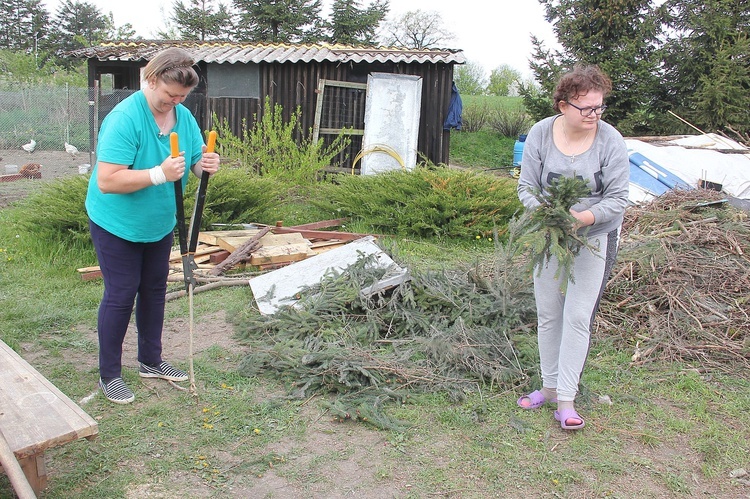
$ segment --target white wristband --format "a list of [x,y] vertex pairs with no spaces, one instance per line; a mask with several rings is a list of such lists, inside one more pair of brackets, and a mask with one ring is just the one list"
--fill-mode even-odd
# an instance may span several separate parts
[[167,179],[160,164],[148,170],[151,182],[154,185],[158,185],[166,183]]

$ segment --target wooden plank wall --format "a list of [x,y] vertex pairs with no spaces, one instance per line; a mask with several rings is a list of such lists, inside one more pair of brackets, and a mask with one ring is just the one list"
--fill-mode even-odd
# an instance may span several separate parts
[[[418,151],[435,163],[447,163],[449,159],[449,132],[443,131],[443,125],[450,101],[453,73],[453,66],[446,64],[423,64],[385,63],[374,69],[369,65],[340,64],[326,63],[291,64],[271,63],[262,65],[261,74],[261,92],[267,93],[272,103],[280,103],[284,109],[284,119],[288,118],[298,105],[302,110],[301,125],[305,133],[312,130],[315,114],[317,81],[321,78],[332,80],[366,83],[367,68],[381,72],[387,72],[420,76],[423,80],[418,143]],[[361,148],[361,140],[357,152]]]
[[242,137],[243,124],[243,120],[245,120],[244,128],[248,129],[252,128],[255,118],[260,113],[260,100],[247,98],[232,98],[224,97],[222,98],[210,97],[206,99],[207,103],[206,129],[210,130],[213,126],[213,115],[215,114],[219,121],[226,119],[231,130],[237,137]]

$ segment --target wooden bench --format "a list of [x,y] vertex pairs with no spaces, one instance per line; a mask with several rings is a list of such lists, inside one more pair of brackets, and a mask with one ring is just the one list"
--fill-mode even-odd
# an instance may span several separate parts
[[37,495],[46,487],[47,479],[44,452],[50,448],[83,438],[94,439],[98,434],[98,424],[90,416],[0,339],[0,430],[17,459],[31,487]]

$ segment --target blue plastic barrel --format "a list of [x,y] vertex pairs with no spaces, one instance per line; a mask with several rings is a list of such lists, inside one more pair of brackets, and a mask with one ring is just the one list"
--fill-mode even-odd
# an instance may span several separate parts
[[521,134],[515,143],[514,146],[513,158],[513,162],[512,166],[521,166],[521,161],[522,159],[524,146],[527,135]]

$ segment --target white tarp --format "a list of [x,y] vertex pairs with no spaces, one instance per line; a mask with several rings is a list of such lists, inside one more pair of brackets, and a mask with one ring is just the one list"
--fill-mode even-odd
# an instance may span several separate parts
[[[731,196],[743,199],[750,199],[750,150],[745,154],[719,152],[711,149],[744,149],[739,143],[711,134],[699,136],[692,136],[672,141],[675,145],[654,145],[634,139],[625,139],[629,152],[637,152],[685,180],[690,186],[697,187],[701,179],[722,186],[722,191]],[[681,145],[700,148],[702,149],[686,148]]]

